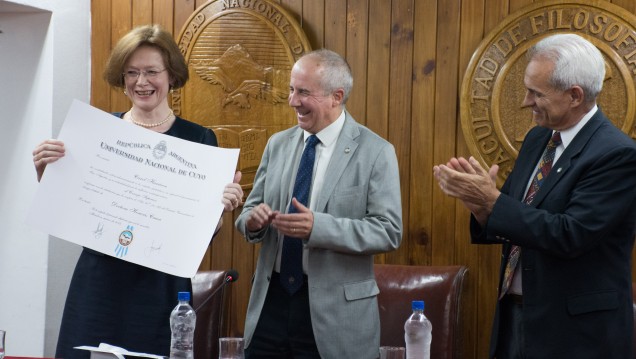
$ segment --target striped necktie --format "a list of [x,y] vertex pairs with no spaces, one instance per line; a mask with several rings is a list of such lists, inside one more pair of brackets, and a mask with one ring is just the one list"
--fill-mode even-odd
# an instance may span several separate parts
[[[524,200],[524,203],[529,204],[533,201],[540,187],[545,179],[551,171],[557,147],[562,143],[560,132],[555,132],[548,143],[542,157],[537,170],[531,182]],[[499,298],[501,299],[507,292],[511,285],[521,252],[521,248],[516,245],[512,245],[504,273],[504,277]]]

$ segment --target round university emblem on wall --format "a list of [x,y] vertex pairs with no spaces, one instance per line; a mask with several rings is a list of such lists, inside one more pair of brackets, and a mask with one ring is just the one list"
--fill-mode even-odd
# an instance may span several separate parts
[[461,121],[464,135],[472,155],[485,165],[490,166],[496,164],[500,166],[498,181],[501,185],[511,170],[524,137],[535,124],[529,109],[520,107],[525,95],[523,79],[527,60],[525,56],[527,49],[546,36],[558,33],[576,33],[587,39],[600,49],[606,60],[606,78],[598,102],[604,113],[624,132],[636,139],[636,129],[634,125],[636,86],[636,16],[619,7],[603,1],[565,1],[559,0],[536,3],[510,15],[483,40],[473,55],[465,74],[461,89]]
[[274,133],[290,127],[297,123],[294,112],[287,104],[291,68],[297,59],[310,50],[307,38],[294,18],[278,4],[267,0],[211,0],[195,11],[185,24],[178,38],[178,44],[189,67],[190,80],[184,87],[173,93],[172,104],[175,114],[214,130],[221,147],[240,148],[239,168],[243,173],[242,183],[246,189],[250,189],[268,138]]

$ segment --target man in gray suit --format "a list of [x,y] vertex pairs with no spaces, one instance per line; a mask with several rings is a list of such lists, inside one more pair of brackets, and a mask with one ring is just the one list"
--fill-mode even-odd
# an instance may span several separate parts
[[[380,333],[379,313],[376,296],[379,292],[373,272],[373,255],[397,249],[401,243],[402,231],[401,201],[398,165],[394,146],[354,120],[344,107],[353,83],[350,67],[342,57],[330,50],[318,50],[305,55],[295,63],[291,73],[289,103],[296,111],[298,126],[272,135],[266,147],[251,192],[236,223],[236,228],[252,243],[262,243],[250,298],[245,326],[246,358],[341,358],[374,359],[378,357]],[[305,176],[307,171],[299,170],[302,155],[304,162],[305,140],[318,137],[315,147],[315,162],[309,166],[309,188],[306,200],[299,200],[297,177]],[[281,272],[281,267],[290,261],[290,252],[282,250],[286,243],[299,245],[297,264],[303,270],[298,280]],[[289,290],[287,285],[296,285],[299,289]]]

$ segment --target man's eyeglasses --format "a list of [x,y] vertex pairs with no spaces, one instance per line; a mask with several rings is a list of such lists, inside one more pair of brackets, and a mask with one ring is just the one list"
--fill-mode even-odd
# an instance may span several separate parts
[[167,69],[157,70],[152,69],[150,70],[143,71],[133,70],[129,70],[123,73],[123,76],[127,79],[132,80],[137,80],[142,73],[146,78],[154,78],[160,74],[162,72],[166,70]]

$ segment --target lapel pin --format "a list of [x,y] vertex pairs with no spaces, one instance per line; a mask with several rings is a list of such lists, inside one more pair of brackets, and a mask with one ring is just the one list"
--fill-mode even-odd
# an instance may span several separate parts
[[560,166],[557,170],[557,173],[559,173],[563,170],[562,169]]
[[350,154],[350,148],[348,147],[346,148],[345,148],[344,152],[348,154],[349,152]]

